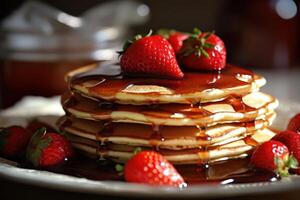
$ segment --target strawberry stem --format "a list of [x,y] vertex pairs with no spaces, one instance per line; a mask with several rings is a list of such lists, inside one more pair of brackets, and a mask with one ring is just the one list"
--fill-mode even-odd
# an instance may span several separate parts
[[159,29],[156,33],[162,36],[167,39],[168,39],[170,35],[177,32],[176,30],[172,29]]
[[116,164],[115,166],[115,170],[118,172],[123,172],[124,168],[124,166],[120,164]]
[[206,50],[214,48],[215,45],[211,44],[212,43],[207,42],[207,40],[213,33],[214,35],[214,31],[210,32],[207,32],[203,33],[200,29],[196,28],[194,28],[192,33],[188,39],[183,42],[188,45],[186,45],[186,47],[181,49],[180,53],[184,54],[182,55],[184,56],[188,56],[192,54],[193,53],[198,57],[199,57],[203,55],[204,57],[209,58],[209,55]]
[[280,176],[285,177],[289,176],[289,169],[297,169],[298,167],[298,162],[294,156],[292,155],[287,155],[283,157],[285,158],[281,158],[277,156],[274,157],[274,163],[275,163],[277,167],[276,171]]
[[141,147],[136,147],[133,152],[134,156],[135,155],[143,150],[142,149]]

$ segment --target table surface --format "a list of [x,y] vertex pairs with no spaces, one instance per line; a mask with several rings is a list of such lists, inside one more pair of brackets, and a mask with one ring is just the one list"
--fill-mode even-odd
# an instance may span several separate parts
[[[55,190],[44,188],[28,185],[17,183],[6,180],[0,178],[0,186],[1,190],[0,199],[20,199],[24,200],[29,199],[57,200],[62,199],[71,199],[75,200],[80,199],[98,199],[104,200],[108,199],[112,200],[117,199],[122,199],[119,197],[114,197],[94,195],[68,192]],[[275,96],[280,100],[288,99],[296,102],[300,102],[300,71],[272,71],[263,71],[259,70],[258,73],[266,77],[267,83],[263,90],[264,91],[271,94]],[[267,200],[283,200],[281,199],[290,200],[300,200],[300,188],[297,190],[293,190],[285,192],[275,193],[269,194],[255,195],[239,196],[231,198],[223,198],[221,199],[239,200],[244,199],[249,200],[253,199],[258,200],[262,199]]]

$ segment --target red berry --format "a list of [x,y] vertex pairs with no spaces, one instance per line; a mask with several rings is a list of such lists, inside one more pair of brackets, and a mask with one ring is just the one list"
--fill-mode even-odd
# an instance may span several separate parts
[[152,36],[148,36],[135,40],[127,49],[126,46],[121,58],[120,63],[122,70],[126,73],[131,73],[138,74],[146,76],[156,76],[170,78],[178,79],[183,77],[184,75],[179,66],[176,59],[175,53],[171,45],[166,39],[159,35],[154,35]]
[[215,34],[206,32],[204,33],[196,29],[195,33],[183,42],[183,45],[179,54],[178,57],[181,63],[186,67],[191,69],[200,70],[219,70],[223,69],[226,65],[226,49],[223,41]]
[[178,32],[173,32],[172,34],[171,32],[168,38],[169,43],[171,44],[175,52],[176,55],[180,50],[183,44],[183,41],[189,37],[189,35],[184,33]]
[[125,180],[129,182],[141,183],[155,185],[163,185],[179,187],[184,187],[186,184],[180,174],[176,170],[173,165],[168,162],[162,155],[156,152],[152,151],[143,151],[138,153],[131,158],[126,164],[124,170]]
[[290,161],[294,159],[289,157],[289,151],[287,147],[283,144],[281,142],[270,140],[260,145],[253,153],[251,159],[251,164],[257,168],[278,172],[279,174],[283,176],[287,176],[289,174],[288,171],[290,167],[294,167],[294,162]]
[[294,131],[298,132],[296,131],[300,132],[300,113],[296,114],[293,118],[291,118],[289,122],[288,127],[287,129],[290,130]]
[[[271,139],[274,140],[281,142],[286,145],[289,150],[291,155],[293,155],[298,162],[299,164],[300,162],[300,133],[294,131],[288,130],[281,132]],[[299,169],[298,171],[300,172]]]
[[22,127],[18,126],[13,126],[1,129],[0,130],[0,154],[6,157],[14,157],[20,155],[25,152],[26,147],[30,139],[31,135],[31,133],[27,130]]
[[45,127],[37,131],[33,136],[28,146],[27,151],[27,157],[28,161],[32,163],[36,167],[47,168],[64,164],[65,161],[73,155],[73,150],[68,140],[62,135],[55,133],[47,133]]

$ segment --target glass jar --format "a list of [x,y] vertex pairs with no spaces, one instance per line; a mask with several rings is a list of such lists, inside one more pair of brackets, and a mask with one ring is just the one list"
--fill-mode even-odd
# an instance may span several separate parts
[[103,5],[93,8],[89,11],[84,13],[81,17],[75,17],[67,14],[47,5],[37,2],[27,2],[10,16],[2,22],[0,29],[0,40],[1,44],[0,49],[0,108],[6,107],[11,105],[25,95],[31,95],[50,96],[62,94],[66,89],[66,84],[63,77],[66,72],[70,70],[96,61],[100,61],[116,59],[119,55],[115,52],[121,49],[123,43],[128,36],[128,30],[129,24],[139,23],[144,22],[148,14],[139,12],[140,6],[146,6],[130,1],[123,2],[109,2]]

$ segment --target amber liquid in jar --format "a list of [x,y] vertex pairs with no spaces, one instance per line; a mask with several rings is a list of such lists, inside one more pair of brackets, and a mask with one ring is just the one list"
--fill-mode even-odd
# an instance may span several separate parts
[[64,80],[64,76],[67,72],[71,70],[93,62],[93,60],[82,60],[66,61],[62,60],[48,61],[30,61],[12,60],[8,59],[1,61],[0,72],[0,108],[4,108],[12,105],[19,100],[24,96],[32,95],[37,96],[42,96],[49,97],[55,95],[59,95],[67,89],[67,85]]

